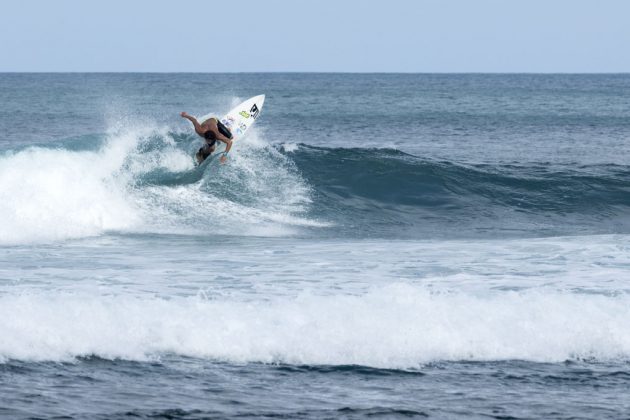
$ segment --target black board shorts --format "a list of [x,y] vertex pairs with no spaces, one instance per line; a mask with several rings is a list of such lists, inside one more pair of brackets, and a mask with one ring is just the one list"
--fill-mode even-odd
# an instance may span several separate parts
[[232,139],[232,134],[230,130],[220,121],[217,118],[217,127],[219,132],[226,137],[230,139]]

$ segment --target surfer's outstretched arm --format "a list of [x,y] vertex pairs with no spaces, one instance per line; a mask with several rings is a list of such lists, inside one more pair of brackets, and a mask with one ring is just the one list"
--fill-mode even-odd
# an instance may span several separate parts
[[191,121],[194,127],[195,131],[198,135],[203,136],[204,133],[201,127],[201,126],[195,117],[189,115],[185,112],[180,113],[181,117],[182,117]]

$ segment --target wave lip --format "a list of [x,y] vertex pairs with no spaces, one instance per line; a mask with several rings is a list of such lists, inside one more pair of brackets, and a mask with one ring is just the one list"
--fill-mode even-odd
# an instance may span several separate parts
[[280,298],[264,302],[205,300],[197,298],[179,298],[169,299],[79,295],[55,293],[0,296],[0,356],[3,360],[62,361],[92,355],[108,359],[149,360],[165,353],[239,363],[256,362],[307,365],[357,365],[393,369],[417,368],[426,363],[437,361],[467,361],[522,360],[541,362],[557,362],[580,359],[611,360],[630,360],[630,295],[610,296],[561,292],[504,292],[483,296],[447,292],[433,293],[423,288],[404,284],[373,289],[360,296],[330,296],[304,295],[297,298]]

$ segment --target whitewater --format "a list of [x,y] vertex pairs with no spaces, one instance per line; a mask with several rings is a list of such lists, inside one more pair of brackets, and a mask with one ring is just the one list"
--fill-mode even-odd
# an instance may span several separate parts
[[[0,415],[9,418],[209,418],[253,417],[324,418],[400,417],[619,418],[629,409],[624,392],[630,384],[630,217],[629,115],[620,93],[630,93],[628,75],[579,75],[111,74],[2,74],[0,82]],[[266,92],[266,107],[248,137],[236,143],[225,166],[216,159],[197,167],[192,159],[200,141],[178,113],[221,113],[254,92]],[[35,109],[39,123],[33,125],[21,109]],[[212,83],[214,94],[201,93],[194,86]]]

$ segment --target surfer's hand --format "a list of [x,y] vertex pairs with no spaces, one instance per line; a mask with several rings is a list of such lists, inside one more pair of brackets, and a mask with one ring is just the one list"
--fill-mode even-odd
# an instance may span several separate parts
[[228,158],[224,155],[222,155],[220,159],[220,161],[222,164],[226,163],[227,159]]
[[188,115],[186,112],[181,112],[181,117],[186,118]]

